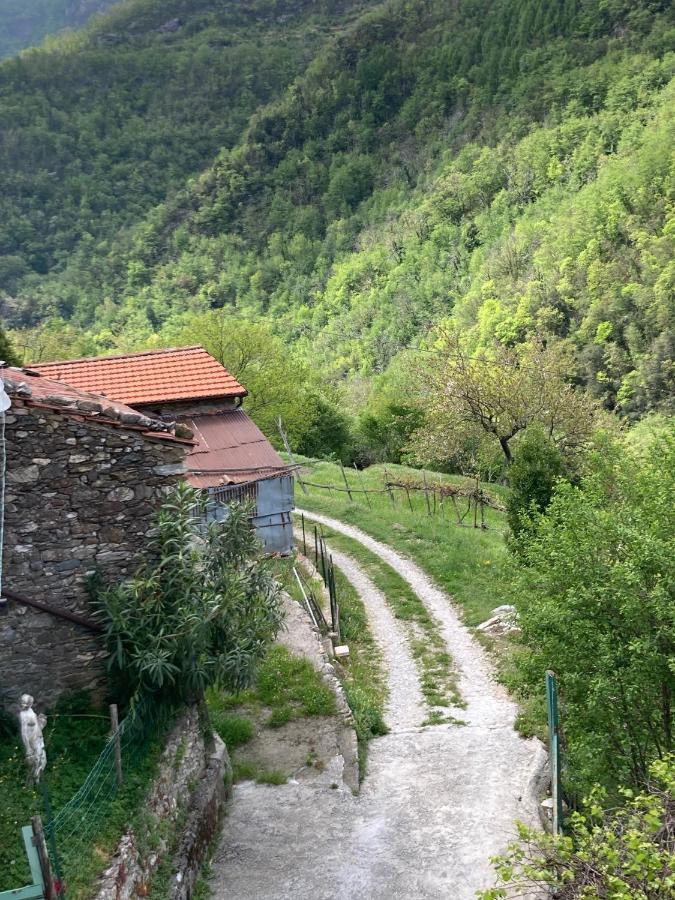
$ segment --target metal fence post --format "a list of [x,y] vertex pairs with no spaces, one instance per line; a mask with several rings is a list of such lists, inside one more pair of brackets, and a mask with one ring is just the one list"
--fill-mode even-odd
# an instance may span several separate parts
[[560,763],[560,751],[559,718],[556,677],[550,669],[546,674],[546,687],[549,739],[550,759],[553,808],[553,834],[562,834],[563,816]]

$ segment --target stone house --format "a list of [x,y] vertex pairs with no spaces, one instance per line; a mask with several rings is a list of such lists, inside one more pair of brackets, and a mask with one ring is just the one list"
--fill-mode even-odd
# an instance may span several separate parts
[[268,553],[289,554],[293,546],[292,513],[294,499],[294,481],[291,468],[281,459],[265,436],[241,408],[248,391],[200,345],[122,355],[37,364],[33,367],[45,376],[61,380],[77,388],[95,391],[166,422],[185,426],[193,433],[195,442],[186,459],[188,482],[209,494],[209,519],[219,521],[226,517],[229,503],[235,500],[247,500],[254,505],[253,521],[259,537]]
[[96,568],[107,581],[115,583],[133,574],[150,525],[167,492],[186,473],[185,458],[194,444],[186,432],[177,435],[175,427],[99,395],[73,388],[29,370],[3,367],[0,374],[12,404],[5,418],[6,468],[5,472],[3,598],[0,602],[0,702],[13,706],[21,692],[33,694],[42,705],[51,703],[61,692],[82,689],[100,697],[104,692],[104,653],[100,638],[101,626],[92,621],[85,584],[86,575]]

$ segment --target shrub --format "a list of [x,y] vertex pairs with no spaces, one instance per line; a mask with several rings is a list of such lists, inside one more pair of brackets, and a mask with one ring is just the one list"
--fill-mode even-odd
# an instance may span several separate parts
[[533,888],[538,896],[545,885],[548,894],[558,900],[590,900],[597,897],[606,900],[664,900],[675,895],[675,756],[652,765],[649,788],[636,795],[630,790],[623,792],[627,803],[616,812],[602,809],[603,791],[594,791],[583,811],[572,815],[570,835],[551,837],[537,830],[519,826],[520,842],[512,844],[506,855],[493,859],[499,878],[498,886],[479,895],[482,900],[498,900],[505,897],[530,895]]
[[556,482],[565,475],[565,466],[562,454],[546,436],[542,428],[535,426],[528,429],[518,444],[514,459],[508,471],[508,482],[510,490],[507,501],[508,521],[513,533],[518,533],[523,526],[525,518],[533,509],[538,512],[544,512],[550,502]]
[[528,695],[541,697],[544,672],[552,668],[558,676],[571,786],[586,793],[596,781],[611,787],[625,782],[639,787],[647,777],[650,762],[672,750],[674,726],[675,659],[675,525],[672,498],[675,494],[675,427],[643,454],[608,445],[591,459],[589,471],[578,486],[558,483],[546,513],[534,516],[528,529],[515,540],[517,551],[512,573],[513,601],[518,609],[524,647],[516,660],[516,685]]
[[106,619],[106,641],[109,652],[109,667],[134,702],[144,693],[176,702],[200,699],[209,685],[237,691],[248,685],[282,622],[280,589],[262,560],[246,506],[232,505],[226,521],[205,526],[199,512],[202,494],[181,483],[167,500],[159,514],[147,548],[147,558],[134,579],[120,586],[98,592],[97,602]]

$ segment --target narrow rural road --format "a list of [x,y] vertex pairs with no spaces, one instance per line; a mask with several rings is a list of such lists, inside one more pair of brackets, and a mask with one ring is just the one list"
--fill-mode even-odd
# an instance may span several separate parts
[[369,744],[368,773],[358,798],[341,784],[335,789],[326,781],[270,787],[246,783],[238,785],[212,867],[213,897],[243,900],[341,900],[472,900],[477,890],[491,885],[494,876],[488,859],[501,851],[514,836],[516,819],[532,822],[536,817],[536,803],[529,784],[542,755],[538,742],[521,740],[513,729],[516,707],[492,677],[487,657],[459,620],[449,600],[414,563],[354,527],[320,515],[304,515],[358,541],[380,557],[405,578],[440,623],[445,641],[459,671],[461,692],[468,705],[461,715],[467,724],[420,727],[426,715],[417,675],[404,633],[379,592],[362,568],[347,555],[331,550],[336,563],[359,591],[368,611],[370,627],[382,650],[391,688],[386,716],[391,732]]

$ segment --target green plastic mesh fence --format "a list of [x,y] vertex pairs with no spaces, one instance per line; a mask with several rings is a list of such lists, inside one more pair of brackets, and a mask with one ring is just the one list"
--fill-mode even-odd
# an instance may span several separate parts
[[[145,703],[140,705],[120,725],[117,731],[108,738],[100,755],[81,786],[69,801],[57,810],[51,810],[47,791],[43,796],[45,803],[45,834],[55,874],[61,889],[61,896],[73,900],[90,896],[92,881],[101,870],[128,824],[142,815],[142,800],[154,773],[169,723],[172,718],[170,711]],[[118,739],[121,746],[123,784],[118,784],[115,752]]]

